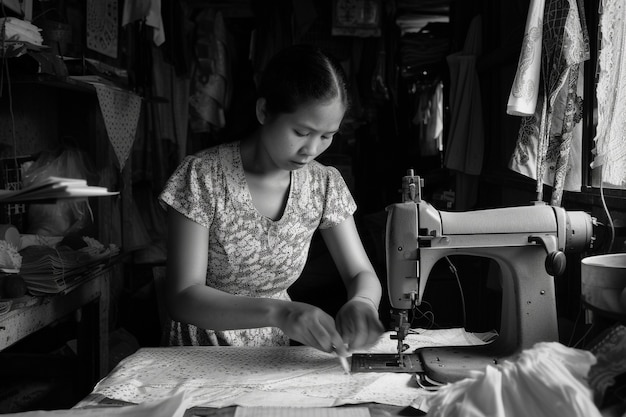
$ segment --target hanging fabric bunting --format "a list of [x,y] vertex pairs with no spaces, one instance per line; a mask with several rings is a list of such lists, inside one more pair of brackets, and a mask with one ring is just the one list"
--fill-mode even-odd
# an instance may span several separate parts
[[94,84],[96,91],[108,136],[119,163],[120,171],[122,171],[131,151],[135,136],[141,108],[141,98],[135,94],[101,84]]

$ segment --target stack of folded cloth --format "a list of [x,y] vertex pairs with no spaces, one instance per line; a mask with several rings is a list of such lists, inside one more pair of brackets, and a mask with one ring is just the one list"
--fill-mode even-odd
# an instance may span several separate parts
[[24,247],[19,251],[23,259],[20,273],[25,281],[30,295],[44,295],[65,293],[70,291],[82,282],[98,275],[108,264],[112,257],[119,253],[119,248],[113,244],[105,246],[95,239],[87,237],[66,237],[55,244],[35,244]]

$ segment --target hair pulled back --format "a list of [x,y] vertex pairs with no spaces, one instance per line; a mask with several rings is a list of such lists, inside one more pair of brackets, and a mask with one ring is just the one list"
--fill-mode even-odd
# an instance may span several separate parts
[[260,78],[258,89],[259,96],[266,100],[266,109],[270,114],[293,113],[302,104],[313,101],[320,101],[324,102],[339,97],[347,109],[349,105],[345,72],[339,62],[316,46],[303,44],[288,47],[280,51],[269,61]]

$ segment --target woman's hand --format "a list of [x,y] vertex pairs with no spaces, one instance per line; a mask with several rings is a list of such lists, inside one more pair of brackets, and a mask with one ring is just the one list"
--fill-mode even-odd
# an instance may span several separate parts
[[341,336],[338,332],[333,318],[321,309],[312,305],[300,302],[287,302],[280,310],[277,315],[277,326],[291,339],[325,352],[329,352],[336,351],[339,355],[344,356],[348,355]]
[[336,323],[337,329],[350,351],[366,348],[374,344],[384,331],[384,327],[380,321],[378,311],[372,301],[364,298],[355,297],[348,301],[339,311],[336,317]]

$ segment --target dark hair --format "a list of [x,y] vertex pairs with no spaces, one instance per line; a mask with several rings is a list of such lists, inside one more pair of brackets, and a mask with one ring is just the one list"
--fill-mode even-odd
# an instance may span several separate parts
[[266,99],[266,109],[270,114],[287,113],[292,113],[302,104],[313,100],[324,101],[339,97],[348,109],[349,103],[345,73],[340,63],[334,58],[316,46],[303,44],[289,46],[277,53],[268,63],[259,81],[258,95]]

